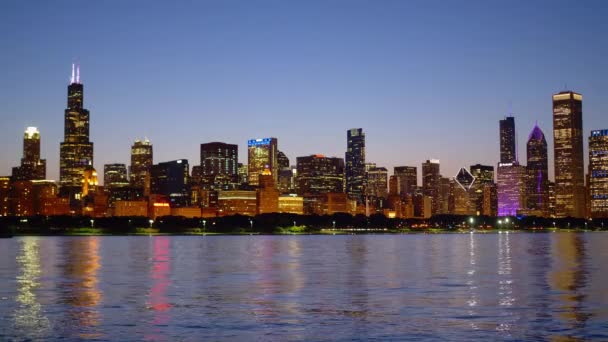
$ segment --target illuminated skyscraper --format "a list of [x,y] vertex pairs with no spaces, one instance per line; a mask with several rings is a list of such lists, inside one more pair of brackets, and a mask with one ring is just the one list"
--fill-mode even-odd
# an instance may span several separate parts
[[266,138],[262,139],[252,139],[248,141],[248,183],[252,186],[259,186],[259,175],[263,173],[265,169],[271,172],[275,184],[278,183],[278,143],[277,138]]
[[84,108],[83,85],[80,81],[79,67],[72,66],[72,75],[70,84],[68,86],[68,95],[67,108],[65,111],[64,134],[64,140],[60,145],[60,183],[62,187],[62,192],[71,194],[75,196],[80,193],[83,182],[83,174],[86,168],[93,167],[93,143],[89,141],[89,111]]
[[556,209],[556,217],[584,217],[585,205],[583,144],[582,119],[582,95],[571,91],[565,91],[553,95],[553,122],[554,144],[555,187]]
[[216,189],[219,188],[225,190],[236,187],[238,183],[238,146],[235,144],[228,144],[221,142],[213,142],[209,143],[201,144],[200,149],[200,174],[198,175],[205,186],[211,186]]
[[590,205],[590,213],[593,218],[604,218],[608,217],[608,129],[603,130],[596,130],[592,131],[589,140],[589,183]]
[[146,188],[150,184],[146,184],[150,177],[150,170],[153,164],[153,147],[149,140],[145,139],[144,141],[136,140],[131,148],[130,182],[134,187]]
[[497,182],[498,210],[498,216],[515,216],[519,210],[525,209],[526,171],[526,167],[516,162],[514,163],[498,163]]
[[412,194],[416,191],[417,187],[417,167],[413,166],[395,166],[394,169],[394,175],[398,180],[398,193],[402,196]]
[[17,181],[22,180],[41,180],[46,178],[46,160],[40,158],[40,133],[36,127],[27,127],[24,134],[23,149],[23,157],[21,160],[21,166],[13,168],[13,180]]
[[303,195],[331,193],[339,193],[344,192],[343,182],[344,178],[344,161],[342,158],[330,157],[326,157],[323,155],[318,154],[309,156],[297,157],[297,170],[298,194]]
[[441,206],[440,191],[440,181],[441,177],[440,170],[440,164],[439,160],[428,160],[424,163],[422,163],[422,188],[424,196],[427,196],[431,198],[431,211],[432,215],[437,214]]
[[389,193],[387,191],[388,187],[388,170],[384,167],[375,167],[375,166],[366,170],[366,195],[374,199],[385,199]]
[[129,184],[127,176],[127,169],[125,164],[104,164],[104,187],[109,189],[110,188],[128,186]]
[[347,131],[347,150],[345,154],[345,167],[346,193],[352,198],[362,203],[365,189],[365,180],[366,176],[365,171],[365,134],[361,128],[355,128]]
[[541,129],[536,124],[529,136],[527,144],[527,207],[531,215],[546,216],[548,211],[548,167],[547,144],[545,137]]
[[492,216],[496,214],[497,208],[496,187],[494,181],[494,166],[476,164],[470,166],[470,171],[476,180],[472,187],[471,200],[475,205],[475,211],[480,214]]
[[517,160],[516,147],[516,143],[515,124],[514,117],[506,117],[502,120],[500,120],[500,163],[512,163]]

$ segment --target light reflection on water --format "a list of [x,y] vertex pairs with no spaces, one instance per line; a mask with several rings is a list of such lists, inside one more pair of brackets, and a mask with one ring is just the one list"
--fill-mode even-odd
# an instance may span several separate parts
[[0,263],[0,340],[52,340],[61,337],[71,340],[142,340],[158,341],[220,339],[273,340],[365,340],[372,339],[421,340],[542,340],[571,341],[608,338],[608,295],[605,290],[608,277],[608,233],[558,233],[550,234],[487,234],[320,236],[114,237],[25,237],[0,241],[4,257]]

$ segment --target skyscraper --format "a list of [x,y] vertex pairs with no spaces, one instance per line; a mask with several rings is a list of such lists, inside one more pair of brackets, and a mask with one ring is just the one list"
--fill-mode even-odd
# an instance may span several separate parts
[[352,198],[357,200],[358,202],[363,203],[363,199],[365,188],[365,179],[366,175],[365,170],[365,134],[361,128],[354,128],[347,131],[347,150],[345,154],[345,167],[346,193]]
[[151,181],[150,190],[151,194],[163,195],[168,197],[172,207],[181,207],[188,206],[190,201],[189,198],[189,165],[187,159],[180,159],[178,160],[160,163],[152,166],[151,171]]
[[263,173],[265,169],[270,171],[275,183],[278,183],[278,143],[277,138],[265,138],[261,139],[252,139],[248,141],[248,183],[252,186],[259,186],[259,175]]
[[489,165],[474,164],[470,166],[470,172],[476,179],[472,187],[473,192],[471,194],[471,201],[475,203],[475,212],[484,215],[495,215],[497,210],[496,191],[496,187],[494,181],[494,167]]
[[84,108],[83,84],[80,81],[79,67],[72,66],[72,74],[71,81],[68,87],[67,109],[65,111],[64,134],[64,140],[60,145],[60,183],[64,194],[69,193],[75,196],[80,193],[83,182],[83,174],[86,168],[93,166],[93,143],[89,141],[89,111]]
[[527,144],[527,188],[526,192],[527,208],[531,215],[546,216],[548,211],[548,168],[547,143],[544,135],[541,129],[536,124],[529,136]]
[[344,174],[344,161],[342,158],[330,157],[325,157],[324,155],[316,154],[318,155],[305,156],[296,158],[297,168],[297,184],[298,194],[303,195],[331,193],[339,193],[344,192],[343,186]]
[[603,130],[596,130],[592,131],[589,140],[589,184],[590,206],[590,213],[593,218],[608,218],[608,129]]
[[153,147],[149,140],[145,139],[144,141],[136,140],[135,141],[131,148],[130,182],[134,187],[145,188],[150,185],[146,183],[150,176],[150,171],[153,164]]
[[394,175],[398,180],[398,192],[401,196],[410,195],[416,191],[417,187],[417,167],[413,166],[395,166],[394,169]]
[[498,208],[498,216],[515,216],[519,210],[525,209],[526,171],[526,167],[516,162],[512,163],[498,163],[497,184]]
[[585,205],[584,171],[582,118],[582,95],[571,91],[566,91],[553,95],[553,122],[554,146],[556,217],[575,217],[580,218],[584,217]]
[[512,163],[517,160],[516,147],[516,143],[515,124],[514,117],[510,116],[511,117],[506,117],[502,120],[500,120],[500,163]]
[[[204,183],[208,185],[212,184],[223,189],[234,188],[238,183],[238,146],[235,144],[229,144],[221,142],[205,143],[200,146],[200,176]],[[230,187],[230,184],[235,185]]]
[[441,206],[440,191],[440,181],[441,177],[440,170],[440,164],[439,160],[428,160],[424,163],[422,163],[422,186],[423,194],[431,198],[431,212],[433,215],[439,212]]
[[116,163],[114,164],[104,164],[104,187],[109,188],[120,187],[129,185],[127,174],[127,169],[125,164]]
[[388,170],[384,167],[375,167],[375,166],[366,170],[366,195],[374,199],[385,199],[389,193],[387,191],[388,187]]
[[13,168],[13,180],[17,181],[24,180],[41,180],[46,178],[46,160],[40,158],[40,133],[36,127],[27,127],[24,134],[23,149],[23,157],[21,160],[21,166]]

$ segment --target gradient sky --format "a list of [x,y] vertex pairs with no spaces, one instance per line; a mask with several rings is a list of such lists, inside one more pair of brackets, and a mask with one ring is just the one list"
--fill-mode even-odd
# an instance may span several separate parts
[[460,167],[476,163],[495,165],[499,159],[498,121],[511,111],[516,118],[519,159],[525,163],[525,143],[536,119],[548,138],[552,176],[552,94],[568,88],[582,93],[585,136],[593,129],[608,129],[608,2],[604,1],[298,1],[88,1],[0,1],[0,41],[2,45],[0,87],[0,175],[10,175],[10,168],[20,163],[24,127],[38,126],[42,136],[42,156],[47,159],[47,178],[58,179],[59,144],[63,139],[63,121],[71,62],[79,62],[85,90],[85,107],[91,111],[91,139],[95,145],[95,167],[102,172],[104,163],[130,163],[130,146],[135,138],[147,137],[153,142],[155,163],[187,157],[192,165],[199,164],[199,143],[221,141],[239,144],[239,161],[246,163],[246,141],[251,138],[277,136],[280,147],[295,165],[295,157],[317,153],[344,158],[347,128],[362,127],[367,135],[367,160],[380,166],[419,165],[428,158],[441,159],[441,174],[452,177]]

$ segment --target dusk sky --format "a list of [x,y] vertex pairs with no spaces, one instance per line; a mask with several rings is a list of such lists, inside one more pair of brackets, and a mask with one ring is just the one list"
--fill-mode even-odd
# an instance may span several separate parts
[[295,157],[317,153],[344,158],[347,128],[362,127],[366,134],[367,160],[390,169],[401,164],[419,166],[427,159],[441,159],[441,173],[452,178],[460,167],[478,163],[496,165],[499,159],[498,121],[511,112],[515,116],[519,158],[525,164],[525,142],[536,120],[548,139],[551,179],[553,174],[552,94],[567,88],[582,94],[586,154],[589,131],[608,127],[608,1],[214,1],[179,1],[174,4],[149,1],[0,1],[0,40],[2,44],[0,88],[0,175],[10,175],[10,168],[19,164],[25,127],[38,126],[42,136],[42,157],[47,159],[47,178],[58,180],[59,145],[63,138],[64,112],[72,62],[80,63],[85,92],[85,107],[91,111],[91,140],[94,144],[95,167],[101,174],[104,163],[130,163],[130,146],[136,138],[148,137],[154,145],[154,163],[187,157],[191,166],[199,164],[199,143],[218,141],[239,144],[239,161],[247,164],[246,141],[251,138],[278,137],[279,147],[295,165]]

